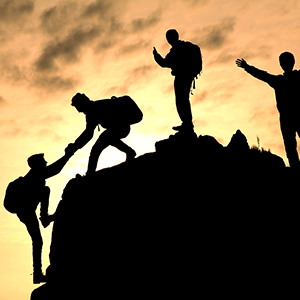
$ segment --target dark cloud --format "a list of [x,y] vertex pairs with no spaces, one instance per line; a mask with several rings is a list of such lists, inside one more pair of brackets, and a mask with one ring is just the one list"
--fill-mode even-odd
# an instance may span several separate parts
[[69,27],[70,23],[73,24],[72,20],[73,21],[77,21],[79,16],[77,4],[74,1],[69,3],[65,3],[61,5],[52,7],[48,9],[43,12],[40,18],[41,24],[40,22],[40,27],[46,32],[50,34],[58,35],[64,31],[64,29]]
[[72,32],[65,38],[61,40],[56,40],[47,45],[38,59],[35,64],[37,71],[53,71],[57,70],[57,64],[59,64],[58,60],[60,60],[60,63],[75,63],[79,60],[81,51],[84,46],[90,43],[98,37],[100,33],[100,29],[96,27],[88,29],[78,28]]
[[123,55],[124,54],[130,54],[134,52],[142,50],[143,48],[150,47],[150,41],[148,41],[140,40],[140,41],[127,45],[124,46],[120,49],[119,54]]
[[18,21],[24,16],[28,15],[32,13],[34,9],[34,2],[29,0],[0,0],[0,22],[6,22],[4,23]]
[[206,26],[197,31],[195,38],[193,39],[201,48],[205,48],[211,50],[218,49],[224,46],[228,40],[228,38],[229,34],[233,32],[236,23],[235,18],[226,18],[222,20],[222,22],[216,25]]
[[233,64],[237,58],[251,59],[257,57],[267,59],[271,58],[272,48],[271,46],[261,45],[263,46],[256,47],[258,48],[254,50],[248,49],[252,47],[250,46],[246,47],[243,49],[238,49],[235,51],[230,50],[226,49],[223,51],[217,56],[208,62],[208,65],[217,64],[222,64],[231,63]]
[[159,23],[161,16],[161,12],[158,10],[148,16],[147,18],[139,18],[132,20],[130,26],[132,31],[134,32],[138,32],[142,31]]
[[109,98],[113,95],[116,96],[120,95],[124,95],[128,93],[128,85],[127,87],[124,83],[124,85],[118,86],[113,86],[109,88],[105,91],[104,96]]
[[136,33],[146,30],[158,24],[161,18],[161,13],[159,10],[155,12],[144,18],[138,18],[133,20],[128,24],[123,21],[121,17],[117,15],[113,15],[108,19],[105,27],[105,31],[101,38],[101,42],[97,45],[97,52],[104,51],[121,44],[121,49],[118,54],[125,54],[133,52],[149,45],[150,41],[146,41],[142,40],[140,42],[132,43],[128,45],[123,45],[124,40],[129,36]]
[[73,89],[79,84],[79,80],[74,78],[65,78],[61,76],[55,75],[57,76],[51,76],[44,74],[40,74],[39,76],[35,77],[32,83],[35,87],[41,88],[46,91],[50,93],[54,93],[58,91],[64,91],[68,90]]
[[97,45],[95,49],[96,54],[97,53],[108,50],[123,42],[126,37],[127,33],[125,30],[125,26],[123,22],[117,18],[115,17],[111,17],[107,22],[103,28],[102,36],[100,37],[100,41]]
[[[158,10],[143,17],[132,20],[126,20],[124,17],[124,12],[126,8],[124,1],[97,0],[87,4],[77,1],[63,2],[44,11],[40,18],[41,29],[49,35],[51,40],[44,44],[40,53],[34,63],[35,78],[33,85],[50,90],[57,82],[59,90],[65,87],[67,89],[73,88],[79,80],[62,76],[68,65],[80,62],[85,50],[88,49],[94,51],[95,55],[104,60],[106,56],[109,52],[116,56],[121,55],[128,55],[150,46],[150,41],[137,38],[138,39],[132,40],[132,34],[151,28],[160,22],[161,14]],[[144,76],[153,67],[143,66],[132,71],[124,81],[124,85],[121,88],[122,91],[127,90],[129,85],[136,80],[140,80],[139,76]]]
[[107,19],[108,16],[113,9],[113,5],[119,1],[103,0],[98,0],[88,5],[83,11],[82,16],[90,18],[91,17],[95,17],[95,16],[103,19]]
[[28,80],[27,76],[28,70],[26,67],[17,64],[17,61],[14,56],[16,56],[9,53],[1,53],[0,58],[0,70],[1,68],[0,76],[1,80],[14,83],[15,84],[21,84],[27,81]]

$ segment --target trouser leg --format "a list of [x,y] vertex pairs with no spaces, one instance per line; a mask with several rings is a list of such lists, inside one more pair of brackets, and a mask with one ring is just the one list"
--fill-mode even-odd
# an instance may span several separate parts
[[32,242],[33,268],[34,272],[40,273],[42,269],[42,250],[43,242],[42,237],[39,226],[39,222],[35,213],[36,212],[32,212],[22,216],[18,215],[19,218],[22,223],[24,223],[31,238]]
[[50,193],[50,188],[47,186],[46,185],[41,196],[40,207],[40,216],[43,218],[48,216],[49,201]]
[[125,153],[127,153],[133,151],[133,149],[125,143],[123,141],[119,140],[116,140],[112,141],[111,145],[113,146],[119,150]]
[[92,173],[94,173],[97,167],[99,157],[102,151],[110,145],[112,141],[113,137],[110,131],[107,129],[100,135],[98,139],[95,143],[91,150],[91,151],[88,164],[87,174]]
[[286,153],[289,163],[290,167],[295,168],[299,168],[300,166],[299,158],[297,150],[296,131],[296,130],[293,125],[293,123],[284,119],[281,116],[280,120],[280,124],[284,143]]
[[136,152],[129,146],[122,141],[120,140],[114,140],[111,145],[115,147],[119,150],[125,153],[126,153],[127,157],[126,156],[126,161],[128,161],[132,160],[136,156]]
[[175,99],[177,111],[181,120],[183,124],[187,124],[188,125],[192,124],[192,114],[190,101],[189,99],[190,91],[192,84],[193,79],[179,76],[176,76],[174,81],[174,85]]
[[127,126],[123,126],[122,128],[118,129],[112,129],[111,131],[111,135],[110,144],[119,150],[127,154],[132,152],[134,150],[120,139],[127,137],[130,132],[130,127],[129,125]]
[[110,145],[115,147],[130,156],[135,156],[135,151],[121,140],[121,139],[126,137],[130,131],[130,125],[126,126],[121,126],[117,128],[108,129],[101,134],[96,142],[92,148],[89,159],[87,174],[95,172],[97,165],[99,157],[102,151]]

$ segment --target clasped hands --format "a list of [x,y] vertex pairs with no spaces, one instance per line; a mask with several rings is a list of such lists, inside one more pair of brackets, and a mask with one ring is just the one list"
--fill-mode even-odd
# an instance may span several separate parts
[[64,149],[66,155],[69,156],[75,155],[74,154],[77,150],[74,144],[72,143],[70,143],[65,149],[65,151]]

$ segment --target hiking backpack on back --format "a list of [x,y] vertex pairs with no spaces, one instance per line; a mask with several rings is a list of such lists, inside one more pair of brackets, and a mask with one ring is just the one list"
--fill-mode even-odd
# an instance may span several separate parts
[[199,46],[189,42],[185,42],[185,53],[186,51],[185,57],[187,61],[185,62],[188,64],[192,75],[197,76],[201,73],[202,69],[202,55]]
[[143,114],[142,112],[133,99],[130,96],[127,95],[119,97],[112,96],[111,99],[105,99],[96,101],[99,106],[101,115],[100,119],[101,119],[99,123],[102,127],[107,128],[116,124],[126,124],[130,125],[138,123],[143,119]]
[[201,51],[199,46],[187,41],[179,41],[178,44],[173,47],[170,52],[166,57],[168,61],[169,66],[172,70],[171,74],[174,76],[187,76],[195,78],[201,73],[202,69],[202,56]]
[[5,209],[11,213],[17,213],[19,210],[21,205],[22,199],[24,196],[25,181],[24,177],[19,177],[13,181],[8,184],[5,195],[4,201],[4,205]]

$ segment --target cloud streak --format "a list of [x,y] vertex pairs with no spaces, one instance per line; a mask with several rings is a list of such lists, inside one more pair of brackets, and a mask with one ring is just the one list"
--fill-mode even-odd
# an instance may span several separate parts
[[43,74],[37,74],[34,78],[30,85],[33,87],[37,87],[47,92],[51,92],[51,94],[54,94],[55,92],[62,91],[70,90],[75,88],[80,82],[80,80],[76,78],[66,77],[62,75],[53,75]]
[[38,71],[56,71],[58,68],[57,64],[58,64],[60,59],[64,63],[71,64],[79,61],[81,51],[84,46],[92,42],[100,33],[100,28],[91,28],[85,29],[81,28],[77,28],[64,39],[60,40],[56,40],[48,44],[44,49],[42,53],[35,63],[35,65]]
[[224,49],[217,57],[215,57],[208,63],[209,65],[218,64],[234,63],[237,58],[241,58],[250,59],[257,57],[268,59],[271,57],[272,50],[272,46],[261,45],[254,50],[248,49],[251,47],[250,46],[246,48],[246,47],[242,49],[237,49],[233,51],[228,49]]
[[78,10],[78,6],[76,2],[72,2],[70,3],[63,3],[65,4],[55,6],[45,10],[40,17],[40,28],[45,32],[53,36],[58,36],[65,32],[66,29],[73,25],[73,21],[77,20],[79,15]]
[[151,14],[146,18],[139,18],[132,20],[130,25],[132,33],[133,32],[139,32],[149,28],[159,23],[159,22],[161,18],[161,13],[159,9]]
[[197,30],[196,35],[193,40],[202,48],[208,49],[209,50],[213,50],[222,48],[228,41],[229,36],[234,30],[236,22],[235,18],[228,17],[228,18],[223,19],[219,24],[207,26]]
[[0,0],[0,23],[3,22],[7,23],[8,22],[13,22],[18,21],[23,18],[23,17],[32,13],[34,9],[34,2],[29,0]]

